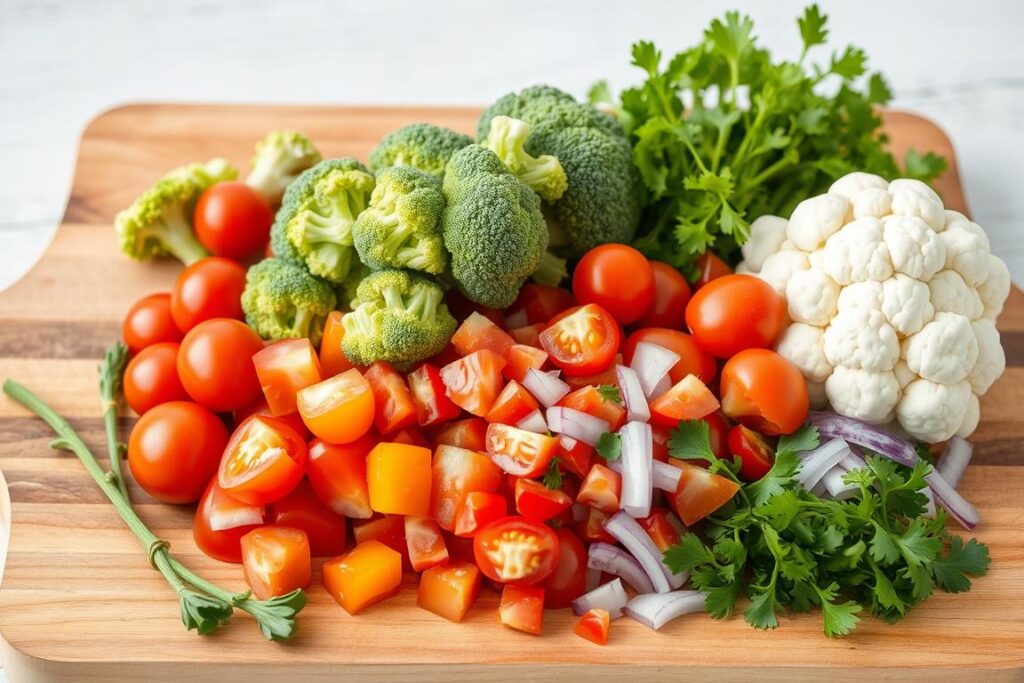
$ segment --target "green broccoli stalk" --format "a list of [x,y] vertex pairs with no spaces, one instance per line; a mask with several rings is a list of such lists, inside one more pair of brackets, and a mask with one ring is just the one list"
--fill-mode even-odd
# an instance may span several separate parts
[[359,216],[353,228],[354,244],[361,260],[372,269],[393,268],[406,268],[438,274],[444,271],[447,260],[439,225],[444,203],[440,183],[436,177],[411,167],[393,167],[379,172],[368,209]]
[[192,164],[172,170],[136,199],[131,206],[116,215],[114,225],[122,251],[132,258],[142,260],[165,256],[174,256],[187,265],[209,255],[196,238],[192,224],[192,217],[195,204],[202,192],[215,183],[236,178],[237,171],[224,159],[214,159],[203,164]]
[[351,309],[353,306],[352,302],[356,299],[359,284],[372,272],[370,268],[358,260],[353,266],[345,280],[341,283],[335,286],[335,291],[339,309]]
[[308,338],[315,346],[319,344],[327,314],[334,309],[336,301],[334,292],[327,283],[311,275],[299,265],[276,258],[268,258],[249,268],[246,278],[246,286],[242,295],[242,305],[247,324],[265,339]]
[[525,144],[530,132],[530,126],[523,121],[506,116],[500,115],[491,119],[490,129],[483,145],[496,154],[511,171],[546,201],[552,202],[560,198],[566,191],[568,184],[564,169],[556,157],[550,155],[532,156],[525,150]]
[[270,205],[275,206],[280,202],[285,190],[298,176],[302,172],[318,163],[321,159],[320,153],[309,139],[301,133],[290,130],[270,131],[256,146],[250,172],[244,182],[264,197]]
[[441,287],[427,277],[416,272],[403,270],[382,270],[370,274],[360,283],[352,312],[345,315],[342,321],[345,331],[342,344],[345,355],[356,365],[368,365],[378,361],[387,361],[402,370],[417,362],[437,354],[446,347],[456,327],[456,322],[443,302],[444,293]]
[[371,153],[369,159],[370,168],[376,173],[388,167],[409,166],[438,177],[443,176],[447,162],[456,151],[474,142],[471,137],[443,127],[424,123],[418,123],[405,126],[385,136]]
[[531,280],[540,284],[551,286],[559,286],[564,280],[568,278],[567,261],[557,256],[549,251],[546,250],[537,269],[530,277]]

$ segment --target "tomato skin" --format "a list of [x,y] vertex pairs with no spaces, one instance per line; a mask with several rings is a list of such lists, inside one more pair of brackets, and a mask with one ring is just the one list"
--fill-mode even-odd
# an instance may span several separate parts
[[555,454],[559,459],[559,468],[566,472],[576,475],[582,479],[589,471],[596,451],[592,446],[562,434],[559,438],[559,444]]
[[455,418],[461,414],[461,410],[446,394],[439,368],[428,363],[423,363],[406,377],[416,410],[417,422],[419,426],[424,427],[442,423]]
[[484,575],[495,581],[512,585],[531,585],[541,582],[553,573],[559,557],[559,541],[553,530],[547,526],[520,516],[512,516],[493,522],[480,530],[474,538],[474,556],[477,564]]
[[459,407],[476,416],[484,416],[490,409],[504,384],[501,372],[506,363],[503,357],[486,348],[472,353],[454,362],[444,366],[440,371],[441,377],[446,389],[446,395]]
[[473,417],[446,424],[434,433],[432,441],[435,448],[446,445],[482,452],[486,450],[486,432],[488,424],[483,418]]
[[552,519],[571,507],[573,499],[563,491],[549,488],[540,482],[524,478],[518,478],[514,486],[515,505],[517,513],[528,518],[543,522]]
[[670,369],[669,376],[672,383],[677,383],[689,374],[693,374],[706,384],[710,384],[717,374],[717,364],[715,358],[700,347],[690,334],[676,330],[654,327],[649,327],[636,330],[629,335],[625,341],[623,349],[624,360],[627,365],[631,363],[637,346],[641,342],[656,344],[672,351],[680,356],[680,361]]
[[539,337],[543,350],[547,352],[551,362],[568,376],[577,377],[595,374],[608,368],[619,350],[622,339],[621,329],[611,314],[596,304],[587,304],[564,312],[556,316]]
[[140,415],[157,405],[171,401],[186,401],[190,398],[181,383],[177,371],[177,355],[180,344],[173,342],[164,342],[145,347],[129,361],[124,371],[123,388],[125,399],[130,408]]
[[682,524],[674,518],[669,510],[662,508],[653,508],[649,517],[637,519],[637,521],[645,530],[658,549],[663,552],[680,541],[681,535],[676,526]]
[[307,447],[302,437],[282,421],[266,416],[254,415],[243,422],[234,432],[224,449],[217,474],[219,486],[229,495],[243,502],[255,505],[263,505],[281,500],[301,481],[307,456]]
[[375,416],[375,401],[371,385],[356,368],[300,390],[297,394],[297,405],[303,420],[310,432],[329,443],[340,444],[348,443],[360,438],[370,430]]
[[445,543],[443,534],[437,522],[429,516],[417,516],[409,515],[404,518],[404,526],[407,551],[412,569],[419,572],[441,564],[447,563],[449,559],[449,554]]
[[755,276],[743,274],[734,274],[717,278],[700,289],[694,294],[686,308],[686,319],[687,325],[700,347],[718,358],[729,358],[746,349],[770,347],[778,337],[786,320],[786,307],[783,298],[766,282]]
[[619,510],[620,506],[621,484],[621,476],[616,472],[600,464],[594,463],[581,484],[576,500],[580,503],[596,509],[607,514],[613,514]]
[[727,440],[729,425],[721,413],[716,411],[702,418],[709,426],[709,440],[712,450],[718,458],[728,458],[729,454],[729,450]]
[[226,529],[213,530],[211,520],[224,505],[235,507],[246,506],[230,498],[217,484],[216,477],[212,477],[197,507],[193,524],[193,537],[196,544],[203,553],[212,558],[220,561],[238,564],[242,563],[242,557],[240,541],[243,536],[254,529],[259,528],[262,524],[243,525]]
[[505,354],[506,365],[502,368],[502,374],[508,379],[522,383],[531,368],[540,370],[548,360],[548,354],[540,348],[515,343]]
[[192,503],[199,499],[211,477],[216,473],[219,460],[228,440],[226,429],[218,417],[198,404],[186,401],[172,401],[154,407],[139,418],[132,430],[128,445],[128,462],[134,479],[149,494],[161,502],[176,504]]
[[322,377],[328,378],[357,367],[348,360],[342,349],[342,343],[344,336],[344,327],[342,321],[344,313],[340,311],[330,311],[325,323],[319,349],[319,359],[322,370]]
[[321,367],[315,350],[307,338],[281,340],[271,344],[254,354],[252,360],[271,415],[277,416],[295,413],[297,409],[296,396],[298,391],[322,381]]
[[264,348],[263,342],[253,330],[240,321],[220,318],[202,322],[188,332],[181,344],[177,359],[177,370],[183,386],[193,400],[216,412],[229,412],[253,402],[261,393],[259,381],[251,357]]
[[655,301],[655,274],[649,261],[637,249],[621,244],[602,244],[585,253],[574,269],[572,287],[575,298],[581,304],[596,304],[604,308],[622,325],[631,324],[643,316]]
[[524,477],[535,477],[545,472],[558,446],[558,438],[535,433],[501,424],[492,423],[488,426],[486,435],[487,455],[506,473]]
[[711,281],[733,273],[733,269],[713,252],[707,251],[696,260],[696,265],[699,271],[698,281],[695,284],[696,289],[700,289]]
[[347,525],[345,519],[330,509],[317,497],[308,481],[302,481],[291,492],[271,506],[269,520],[271,524],[299,529],[306,534],[311,554],[315,557],[333,556],[343,553],[346,548]]
[[383,514],[367,520],[361,520],[353,523],[353,533],[355,545],[360,545],[369,541],[378,541],[399,553],[404,567],[411,568],[411,562],[408,556],[408,545],[405,539],[405,524],[403,515]]
[[405,380],[390,364],[379,360],[364,371],[364,377],[369,384],[373,395],[375,407],[374,422],[378,432],[385,436],[394,432],[417,424],[417,411]]
[[264,600],[289,593],[297,589],[309,587],[311,579],[311,563],[310,544],[305,532],[299,529],[283,526],[264,526],[249,532],[240,539],[245,579],[257,599]]
[[559,406],[575,409],[606,421],[611,426],[609,431],[617,432],[619,428],[625,424],[627,412],[623,407],[616,403],[603,397],[595,386],[591,385],[573,391],[558,402]]
[[480,585],[480,570],[470,562],[455,561],[445,565],[432,567],[423,572],[417,592],[417,605],[444,618],[457,623],[462,621],[469,609],[478,597]]
[[488,318],[475,311],[464,320],[451,338],[450,343],[460,355],[466,356],[476,351],[487,349],[503,357],[515,341],[511,336]]
[[539,409],[539,402],[515,380],[511,380],[500,393],[485,417],[489,423],[497,423],[514,426],[534,411]]
[[806,419],[809,408],[809,398],[805,382],[800,372],[791,362],[772,351],[765,349],[749,349],[734,356],[723,366],[720,390],[723,413],[761,434],[770,435],[788,434],[797,430]]
[[454,532],[456,536],[467,537],[475,536],[482,528],[495,521],[505,518],[508,514],[507,501],[503,495],[496,493],[474,491],[467,493],[461,506],[457,511],[455,521]]
[[531,325],[541,323],[546,325],[552,318],[566,310],[575,307],[577,303],[571,292],[564,288],[529,282],[522,286],[516,300],[508,310],[516,312],[522,311],[526,314],[527,323]]
[[655,295],[651,307],[636,322],[639,326],[665,328],[676,330],[683,330],[685,323],[685,309],[691,297],[691,287],[683,275],[673,267],[666,263],[652,260],[650,264],[653,272]]
[[598,645],[603,645],[607,644],[610,627],[610,615],[607,610],[599,609],[593,609],[580,616],[574,628],[575,634]]
[[180,342],[185,335],[177,326],[171,314],[171,293],[162,292],[145,296],[133,304],[126,314],[122,326],[122,336],[130,351],[135,354],[150,345],[166,342]]
[[682,420],[701,419],[717,411],[720,405],[718,400],[706,385],[695,376],[689,375],[660,396],[649,403],[652,424],[672,429]]
[[426,437],[421,430],[414,426],[405,428],[390,436],[391,442],[401,444],[411,445],[429,449],[432,449],[432,443]]
[[614,544],[619,542],[604,529],[604,523],[612,516],[592,507],[587,507],[588,514],[587,518],[577,523],[577,530],[583,539],[589,542],[604,542]]
[[[233,416],[233,424],[236,429],[244,420],[253,415],[262,415],[270,417],[276,417],[271,412],[265,398],[261,395],[255,401],[234,411]],[[276,416],[277,419],[283,422],[293,429],[304,438],[308,438],[310,434],[299,414],[295,412],[287,414]]]
[[682,460],[672,459],[670,463],[683,470],[677,490],[668,497],[673,509],[686,526],[691,526],[711,514],[735,496],[739,489],[739,484],[722,476],[711,473],[702,468]]
[[430,514],[445,531],[454,531],[456,523],[456,519],[468,495],[473,492],[495,493],[501,485],[503,478],[501,470],[485,455],[474,450],[452,446],[442,445],[437,448],[432,465]]
[[197,240],[214,255],[244,261],[261,251],[267,243],[273,218],[271,207],[262,196],[243,182],[229,181],[215,184],[201,194],[194,211],[194,223]]
[[771,448],[761,436],[755,432],[742,425],[734,425],[728,433],[728,444],[731,454],[741,460],[739,475],[748,481],[756,481],[765,476],[771,468],[773,460],[773,453]]
[[583,543],[575,533],[569,529],[562,527],[554,530],[559,540],[559,558],[554,571],[543,583],[545,590],[545,607],[557,609],[569,607],[571,602],[586,592],[586,581],[587,559],[586,550]]
[[499,609],[499,619],[503,625],[533,635],[540,635],[542,629],[545,594],[544,588],[536,586],[508,585],[503,587]]
[[400,553],[378,541],[371,540],[360,543],[347,554],[327,561],[323,568],[323,581],[328,592],[345,610],[354,615],[374,604],[395,594],[400,589],[402,578],[402,558]]
[[307,474],[314,492],[322,502],[337,514],[358,519],[369,519],[373,513],[369,501],[366,470],[366,458],[377,442],[375,437],[368,435],[347,444],[333,445],[316,438],[308,444]]
[[246,269],[236,261],[217,257],[206,257],[188,266],[178,275],[171,293],[171,312],[175,322],[180,329],[187,332],[201,322],[217,318],[244,319],[244,313],[241,306],[241,296],[245,286]]

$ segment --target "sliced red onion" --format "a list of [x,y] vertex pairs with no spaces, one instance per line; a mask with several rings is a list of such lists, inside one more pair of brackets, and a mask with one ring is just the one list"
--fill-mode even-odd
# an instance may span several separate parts
[[938,462],[936,469],[940,476],[951,486],[956,488],[973,455],[973,446],[965,439],[958,436],[952,436],[948,442]]
[[840,464],[828,470],[822,478],[821,483],[832,499],[839,500],[845,500],[851,498],[860,490],[857,485],[844,483],[843,479],[848,471]]
[[818,485],[825,473],[837,465],[846,456],[851,453],[848,444],[842,438],[835,438],[811,450],[801,454],[802,461],[800,471],[796,474],[796,479],[806,490],[811,491]]
[[574,522],[579,522],[588,518],[589,514],[589,510],[588,506],[578,503],[574,503],[571,508],[572,518]]
[[906,466],[912,466],[918,459],[914,446],[907,440],[897,436],[882,428],[856,419],[829,413],[812,411],[808,417],[808,421],[817,427],[822,438],[841,438],[850,443],[859,445],[878,453]]
[[657,489],[673,493],[677,490],[679,481],[683,473],[681,468],[659,461],[653,461],[652,480],[653,487]]
[[506,329],[514,329],[527,326],[529,322],[525,309],[520,309],[510,314],[505,317],[505,325]]
[[936,471],[932,470],[926,478],[937,503],[943,507],[961,526],[968,530],[974,529],[980,519],[977,509],[968,501]]
[[632,368],[618,364],[616,368],[617,378],[624,404],[627,410],[627,420],[645,422],[650,421],[650,412],[646,396],[637,374]]
[[617,546],[601,542],[597,542],[590,545],[588,552],[588,568],[614,575],[622,579],[638,593],[654,593],[654,588],[649,578],[635,558],[625,551]]
[[570,392],[571,388],[555,374],[540,371],[534,368],[530,368],[523,382],[523,386],[546,408],[554,405]]
[[651,425],[634,421],[626,424],[619,431],[621,443],[622,481],[620,501],[620,508],[635,518],[650,516],[653,494],[652,480],[653,460],[653,438]]
[[648,398],[653,401],[654,400],[668,392],[673,386],[669,375],[665,375],[655,386]]
[[656,591],[662,593],[669,591],[685,582],[689,575],[674,575],[664,563],[662,553],[655,545],[645,530],[626,512],[620,511],[604,522],[604,529],[624,546],[643,567]]
[[617,578],[610,582],[599,586],[579,597],[571,603],[572,609],[576,615],[582,615],[593,609],[605,609],[613,619],[622,616],[622,611],[628,601],[627,595],[620,579]]
[[587,591],[593,591],[601,585],[602,572],[600,570],[594,569],[588,567],[586,571],[585,578],[586,578],[585,585]]
[[703,611],[705,606],[706,594],[701,591],[674,591],[667,593],[657,594],[657,593],[638,595],[629,601],[625,609],[625,613],[632,618],[653,630],[657,630],[670,621],[687,614]]
[[569,436],[591,446],[595,446],[602,435],[610,431],[610,425],[607,421],[575,409],[558,406],[552,406],[547,409],[546,415],[548,428],[553,432]]
[[630,367],[635,371],[645,395],[650,398],[661,380],[666,377],[670,369],[680,361],[680,356],[672,351],[661,346],[646,342],[640,342],[636,346]]
[[532,412],[517,423],[516,427],[523,430],[542,434],[547,434],[548,430],[547,424],[541,411],[539,409]]

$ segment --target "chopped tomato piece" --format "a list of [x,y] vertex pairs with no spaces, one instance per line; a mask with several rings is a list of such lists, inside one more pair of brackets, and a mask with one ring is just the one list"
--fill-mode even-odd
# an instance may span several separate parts
[[193,527],[193,536],[196,544],[203,553],[214,559],[238,564],[242,562],[240,539],[248,532],[261,526],[264,520],[264,507],[240,502],[229,496],[218,486],[216,476],[210,482],[196,510]]
[[555,517],[571,507],[573,500],[564,491],[549,488],[540,482],[524,478],[518,478],[515,484],[515,502],[517,512],[525,517],[541,521],[546,521]]
[[573,474],[583,479],[589,471],[595,451],[593,446],[561,434],[556,452],[560,469]]
[[577,529],[581,536],[588,542],[595,542],[599,541],[613,544],[619,542],[604,529],[604,523],[609,519],[611,515],[592,507],[587,507],[588,516],[577,524]]
[[349,443],[366,434],[374,420],[374,397],[369,383],[355,368],[301,390],[296,397],[300,415],[311,432],[328,443]]
[[622,354],[616,354],[611,364],[603,370],[595,374],[581,377],[563,377],[564,381],[574,390],[584,388],[588,386],[599,386],[603,385],[618,386],[618,379],[615,366],[623,364]]
[[378,432],[384,437],[398,430],[417,424],[416,408],[405,380],[389,363],[379,361],[372,364],[364,373],[364,377],[369,384],[373,395],[375,408],[374,423]]
[[727,435],[729,430],[729,426],[726,420],[720,412],[717,411],[702,418],[709,425],[709,440],[712,450],[718,458],[729,459],[729,449],[727,441]]
[[519,382],[523,382],[530,368],[541,369],[548,359],[548,354],[540,348],[515,343],[505,354],[506,364],[503,370],[504,377]]
[[305,532],[299,529],[281,526],[265,526],[249,532],[241,538],[241,547],[245,580],[252,590],[255,597],[262,600],[286,594],[309,585],[311,578],[311,561],[310,546]]
[[680,532],[681,524],[668,509],[660,508],[654,508],[648,517],[638,519],[637,522],[645,529],[657,548],[663,552],[679,542],[681,536]]
[[451,446],[442,445],[438,447],[433,460],[432,472],[430,513],[440,526],[447,531],[454,531],[457,514],[462,507],[467,495],[472,492],[494,493],[502,483],[502,471],[485,455],[477,451]]
[[502,370],[506,363],[503,357],[486,349],[471,354],[442,368],[440,372],[442,380],[446,388],[446,394],[454,403],[473,415],[484,416],[491,407],[503,386]]
[[596,304],[588,304],[567,311],[554,318],[549,325],[540,335],[541,347],[548,353],[550,360],[568,376],[586,376],[600,372],[611,366],[615,355],[619,350],[622,339],[621,329],[611,314]]
[[382,513],[410,515],[425,515],[429,513],[431,485],[431,452],[428,448],[392,443],[381,443],[373,448],[367,458],[367,477],[370,505],[373,510]]
[[609,514],[617,512],[620,507],[621,483],[621,476],[616,472],[600,464],[594,463],[581,485],[577,498],[578,502]]
[[474,417],[461,420],[444,425],[438,430],[434,432],[432,441],[435,448],[445,445],[454,446],[482,452],[486,447],[485,437],[488,423],[482,418]]
[[359,544],[348,554],[327,561],[323,568],[324,585],[330,595],[351,614],[356,614],[371,605],[395,594],[400,589],[402,578],[402,559],[399,553],[380,542],[371,540]]
[[546,471],[558,445],[558,438],[535,433],[501,424],[492,424],[487,427],[486,440],[487,453],[493,461],[507,473],[525,477],[535,477]]
[[542,627],[545,591],[543,587],[533,586],[507,585],[503,589],[499,609],[499,616],[501,623],[514,629],[535,635],[540,635]]
[[674,428],[680,421],[703,418],[718,410],[720,406],[719,401],[703,382],[694,375],[688,375],[665,393],[653,400],[650,404],[651,420],[653,424],[665,427]]
[[480,530],[474,538],[474,554],[476,563],[485,576],[495,581],[518,585],[531,585],[541,582],[553,573],[559,557],[559,541],[553,530],[544,524],[521,517],[512,516],[492,523]]
[[408,427],[392,435],[390,440],[394,443],[412,445],[430,449],[433,445],[417,427]]
[[311,555],[316,557],[333,556],[344,552],[346,545],[346,536],[347,526],[345,518],[328,508],[314,493],[309,483],[304,481],[282,499],[273,504],[269,516],[271,524],[298,529],[306,534]]
[[308,339],[286,339],[274,343],[253,355],[253,363],[271,414],[275,416],[293,413],[297,410],[296,396],[299,391],[322,380],[320,364],[313,346]]
[[473,539],[470,537],[459,537],[445,531],[445,539],[446,545],[449,551],[449,555],[453,562],[460,561],[475,563],[473,547]]
[[340,311],[332,311],[328,315],[324,328],[319,350],[319,358],[323,376],[327,378],[340,374],[355,367],[348,359],[342,350],[342,341],[344,337],[344,327],[342,323],[344,313]]
[[405,563],[411,566],[411,562],[408,557],[408,550],[405,535],[404,517],[400,515],[380,515],[371,519],[354,522],[353,527],[354,542],[358,545],[371,540],[376,540],[395,550],[402,556]]
[[539,335],[547,325],[546,321],[509,330],[509,334],[515,341],[519,345],[523,345],[540,349]]
[[616,432],[626,422],[626,410],[621,405],[610,399],[603,397],[596,386],[586,386],[572,392],[559,401],[558,405],[574,409],[609,422],[610,431]]
[[366,519],[372,516],[367,485],[366,458],[377,442],[376,438],[368,435],[348,444],[334,445],[315,439],[310,443],[307,474],[314,491],[321,501],[337,514],[356,519]]
[[732,268],[719,257],[709,250],[704,252],[695,262],[699,275],[694,288],[698,289],[714,279],[733,273]]
[[580,616],[574,628],[574,633],[579,636],[596,644],[603,645],[607,644],[610,627],[610,615],[608,611],[603,609],[592,609]]
[[461,409],[446,395],[439,368],[425,362],[407,376],[408,383],[416,409],[417,421],[420,426],[429,426],[452,420],[460,415]]
[[457,510],[454,529],[454,533],[458,536],[467,537],[473,536],[482,528],[493,522],[503,518],[508,514],[506,497],[498,493],[482,492],[468,492],[461,507]]
[[449,561],[449,554],[440,528],[435,520],[428,516],[418,516],[410,515],[405,517],[404,522],[405,535],[407,550],[413,571],[421,571]]
[[[258,399],[240,409],[236,410],[233,415],[233,423],[236,429],[245,419],[254,415],[262,415],[270,417],[274,417],[271,412],[265,398],[261,395]],[[297,412],[287,414],[278,416],[275,418],[283,422],[293,429],[304,438],[308,438],[310,433],[301,417]]]
[[737,483],[725,477],[707,471],[685,461],[672,459],[671,463],[683,470],[676,492],[668,496],[672,507],[685,525],[691,526],[715,511],[735,496],[740,487]]
[[545,607],[557,609],[569,607],[571,602],[586,592],[587,554],[583,542],[572,530],[562,527],[554,530],[559,540],[559,557],[555,570],[543,583],[545,590]]
[[454,622],[461,622],[472,605],[477,599],[481,582],[479,569],[470,562],[453,562],[446,565],[432,567],[423,572],[417,592],[417,605],[444,618]]
[[307,447],[301,436],[283,422],[273,418],[256,415],[245,420],[233,433],[224,451],[217,477],[219,486],[231,497],[253,505],[264,505],[281,499],[297,485],[302,478],[307,454]]
[[546,324],[559,313],[575,306],[576,302],[571,292],[564,288],[534,283],[527,283],[522,286],[516,300],[512,305],[509,310],[518,312],[523,311],[529,324],[542,323]]
[[515,380],[511,380],[498,396],[485,418],[490,423],[498,423],[513,426],[540,407],[536,399]]
[[488,318],[475,311],[464,320],[451,339],[452,346],[463,356],[485,349],[492,351],[499,355],[504,356],[507,351],[515,342],[511,336]]
[[771,468],[774,460],[774,454],[771,447],[760,434],[742,425],[735,425],[729,430],[727,439],[729,450],[734,457],[739,457],[741,462],[739,475],[748,481],[756,481],[765,476]]

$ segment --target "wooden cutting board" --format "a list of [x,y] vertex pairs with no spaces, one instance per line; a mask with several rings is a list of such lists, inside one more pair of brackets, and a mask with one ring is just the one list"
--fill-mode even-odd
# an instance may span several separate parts
[[[877,680],[954,678],[1024,681],[1024,462],[1019,441],[1024,432],[1024,295],[1016,288],[999,322],[1010,368],[982,400],[983,421],[976,434],[976,458],[961,488],[983,517],[976,536],[991,546],[992,569],[969,594],[935,596],[894,627],[866,617],[854,636],[831,641],[821,635],[820,614],[784,618],[776,632],[756,632],[738,618],[717,622],[703,615],[686,616],[655,633],[627,619],[614,623],[610,645],[599,648],[573,635],[568,610],[546,612],[542,639],[504,629],[496,620],[497,594],[486,588],[464,623],[455,625],[416,607],[413,580],[394,598],[353,618],[335,605],[315,577],[308,608],[300,615],[301,634],[289,644],[266,643],[246,614],[215,635],[201,638],[182,628],[174,597],[75,457],[48,448],[49,428],[4,397],[0,399],[0,469],[6,478],[12,519],[9,551],[0,596],[0,621],[7,674],[11,681],[85,681],[198,680],[244,681],[361,679],[426,680],[634,679],[703,680],[743,677],[802,680],[823,676]],[[381,135],[407,122],[428,121],[472,132],[476,109],[135,105],[104,112],[84,130],[68,209],[52,245],[30,274],[0,296],[0,378],[12,377],[36,391],[70,419],[98,454],[105,452],[96,386],[96,361],[118,334],[122,314],[140,295],[169,288],[179,265],[133,263],[118,252],[110,224],[114,215],[167,168],[192,161],[223,155],[243,167],[255,141],[269,129],[288,126],[307,132],[327,156],[354,155],[363,159]],[[156,504],[132,486],[140,513],[185,563],[220,584],[242,589],[240,567],[211,561],[196,550],[191,537],[191,509]],[[895,147],[937,151],[952,159],[951,143],[935,125],[911,115],[892,113],[886,119]],[[954,164],[939,186],[951,208],[966,209]]]

